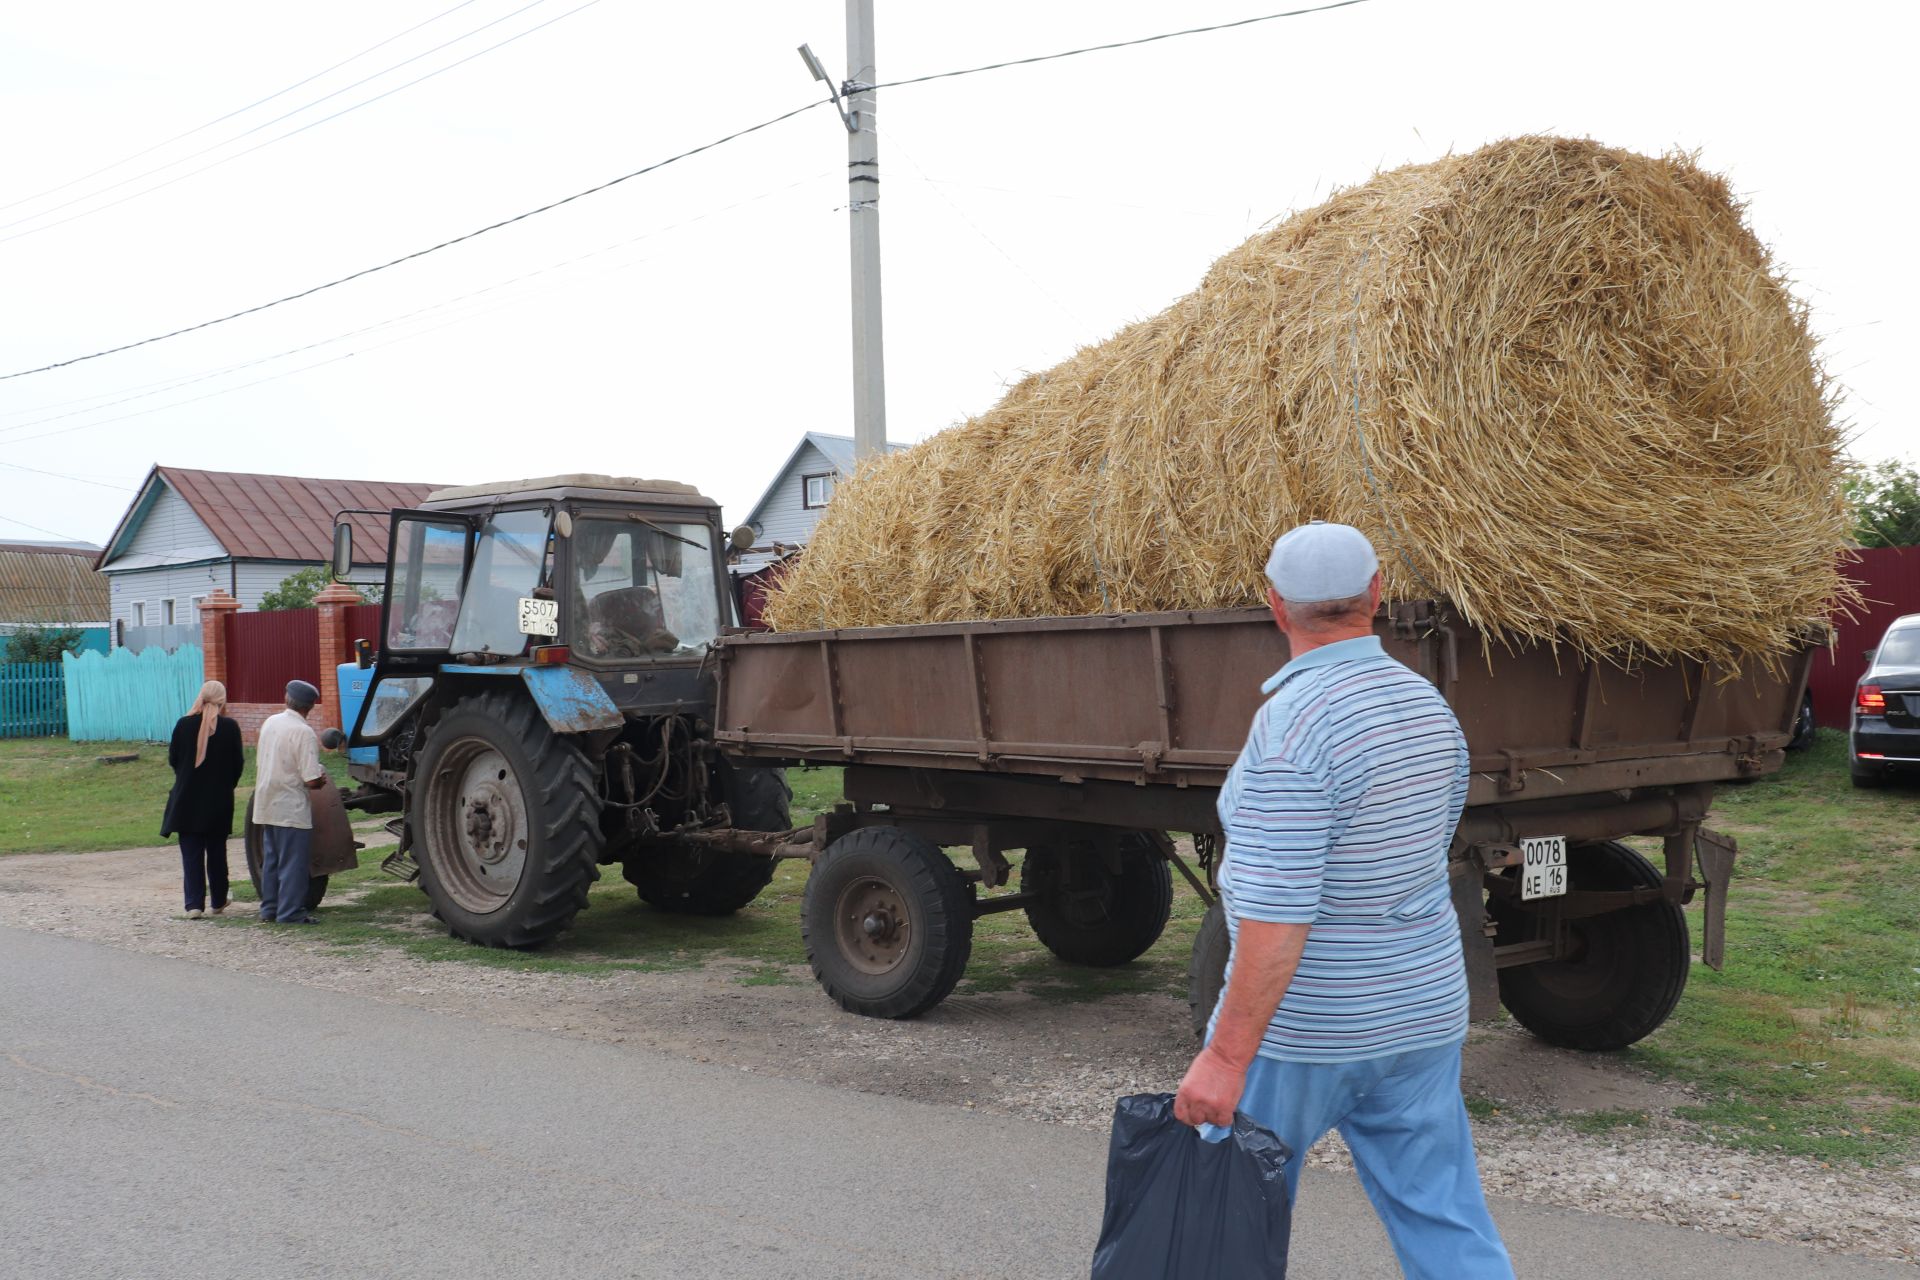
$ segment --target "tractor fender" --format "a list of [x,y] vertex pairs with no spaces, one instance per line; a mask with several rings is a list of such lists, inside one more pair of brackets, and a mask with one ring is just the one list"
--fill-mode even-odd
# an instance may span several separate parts
[[623,727],[624,716],[597,679],[579,669],[565,666],[529,667],[520,668],[520,674],[542,715],[555,734],[570,735]]

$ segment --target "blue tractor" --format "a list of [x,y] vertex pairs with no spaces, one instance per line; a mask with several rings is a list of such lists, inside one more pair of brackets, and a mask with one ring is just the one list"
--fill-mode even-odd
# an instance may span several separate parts
[[354,532],[387,534],[381,629],[338,674],[351,773],[360,785],[345,802],[367,812],[390,813],[401,844],[387,864],[418,880],[452,934],[483,945],[522,948],[544,943],[568,928],[603,865],[618,863],[643,899],[664,911],[728,914],[750,902],[772,877],[776,847],[808,838],[789,829],[790,793],[783,770],[727,760],[713,747],[714,642],[736,614],[718,505],[686,485],[590,474],[437,491],[420,509],[340,512],[334,528],[334,576],[352,582]]

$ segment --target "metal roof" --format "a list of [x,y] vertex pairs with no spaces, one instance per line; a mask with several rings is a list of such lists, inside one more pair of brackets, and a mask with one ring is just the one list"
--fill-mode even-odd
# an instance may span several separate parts
[[[179,495],[213,534],[229,558],[323,564],[330,559],[335,512],[352,509],[387,510],[418,507],[436,486],[425,484],[333,479],[208,471],[156,466],[98,558],[99,567],[109,567],[165,487]],[[382,516],[354,516],[356,560],[365,563],[384,563],[389,522]]]
[[93,569],[94,549],[34,544],[0,543],[0,623],[26,623],[95,624],[107,622],[110,614],[108,580]]

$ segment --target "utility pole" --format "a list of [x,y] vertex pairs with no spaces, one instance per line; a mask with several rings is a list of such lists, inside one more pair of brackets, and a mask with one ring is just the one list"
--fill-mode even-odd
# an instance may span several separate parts
[[862,460],[886,452],[886,436],[879,216],[879,173],[875,119],[875,42],[872,0],[846,0],[848,80],[844,90],[849,102],[849,194],[855,440],[856,459]]
[[873,0],[846,0],[848,77],[836,91],[823,65],[806,44],[800,47],[801,56],[816,79],[826,82],[848,133],[853,390],[856,460],[863,460],[886,452],[886,435],[879,229],[879,173],[875,119],[875,69]]

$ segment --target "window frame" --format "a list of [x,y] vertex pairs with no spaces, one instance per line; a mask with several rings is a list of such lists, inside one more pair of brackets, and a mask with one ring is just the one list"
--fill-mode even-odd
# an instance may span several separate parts
[[[634,670],[640,668],[699,668],[711,656],[696,654],[619,657],[593,655],[573,632],[573,616],[579,604],[572,535],[561,540],[553,576],[562,589],[562,642],[570,647],[570,662],[594,670]],[[705,552],[686,547],[688,555],[711,556],[713,546],[724,546],[725,538],[716,513],[706,508],[598,506],[583,502],[563,505],[576,525],[590,520],[625,522],[631,514],[660,525],[691,525],[704,529],[712,540]],[[727,570],[716,565],[715,587],[721,632],[726,630],[732,609]]]
[[136,628],[143,628],[148,625],[146,621],[146,599],[141,599],[129,602],[130,616],[133,620],[132,625]]
[[[802,502],[804,510],[823,510],[829,505],[833,497],[837,472],[825,473],[802,473]],[[811,486],[815,480],[822,481],[825,495],[822,500],[817,503],[811,500]]]

